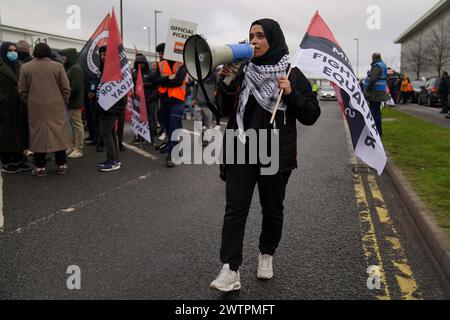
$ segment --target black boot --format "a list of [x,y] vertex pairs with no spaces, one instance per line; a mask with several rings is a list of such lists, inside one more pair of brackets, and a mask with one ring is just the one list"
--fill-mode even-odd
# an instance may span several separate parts
[[168,168],[172,168],[176,165],[172,162],[171,155],[169,154],[166,159],[166,167]]

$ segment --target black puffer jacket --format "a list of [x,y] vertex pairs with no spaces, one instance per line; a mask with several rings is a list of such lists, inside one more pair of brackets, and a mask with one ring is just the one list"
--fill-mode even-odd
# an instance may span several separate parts
[[[313,94],[311,85],[305,76],[298,68],[293,68],[289,77],[293,93],[287,96],[283,96],[283,100],[287,106],[286,113],[282,111],[277,112],[275,120],[277,129],[279,129],[279,146],[280,150],[279,169],[279,173],[297,168],[297,133],[296,120],[305,125],[309,126],[315,124],[321,113],[319,104],[315,95]],[[238,104],[237,98],[233,108],[233,112],[228,121],[227,128],[235,130],[238,128],[236,120],[236,107]],[[226,90],[236,90],[240,87],[243,78],[242,67],[235,81],[234,80]],[[221,178],[224,179],[226,164],[221,166]],[[271,114],[258,105],[259,111],[266,112],[269,122]],[[226,158],[225,150],[223,150],[224,154],[224,163]],[[268,128],[271,125],[267,124]],[[224,147],[226,142],[224,141]]]

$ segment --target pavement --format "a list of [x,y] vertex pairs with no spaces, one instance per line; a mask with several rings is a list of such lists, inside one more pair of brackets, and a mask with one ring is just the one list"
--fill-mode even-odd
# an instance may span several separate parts
[[418,105],[416,104],[406,104],[404,105],[397,105],[393,108],[400,111],[413,116],[440,126],[450,129],[450,119],[445,118],[446,114],[440,114],[441,108],[436,108]]
[[[38,178],[26,173],[15,175],[3,175],[0,184],[0,211],[3,217],[3,230],[0,234],[0,299],[181,299],[185,300],[300,299],[450,299],[450,283],[409,213],[388,174],[380,176],[354,160],[339,106],[336,102],[321,102],[322,116],[313,127],[298,126],[299,168],[293,172],[286,192],[283,238],[274,259],[274,277],[269,281],[259,281],[256,276],[258,237],[262,225],[258,195],[255,191],[247,223],[241,276],[242,288],[239,292],[224,294],[210,290],[209,285],[221,268],[219,256],[220,239],[225,203],[225,185],[219,178],[218,165],[181,165],[169,170],[164,165],[164,157],[147,144],[139,152],[133,147],[122,153],[123,169],[110,173],[99,173],[95,165],[104,159],[104,154],[96,153],[95,148],[87,147],[85,158],[69,160],[70,171],[64,176],[57,176],[51,164],[48,177]],[[82,288],[70,290],[67,285],[73,266],[79,267]],[[184,121],[184,127],[193,131],[192,121]],[[131,134],[127,131],[126,141],[131,141]]]

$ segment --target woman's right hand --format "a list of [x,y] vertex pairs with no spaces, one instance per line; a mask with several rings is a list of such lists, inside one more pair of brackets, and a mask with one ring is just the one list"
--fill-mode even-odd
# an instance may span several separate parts
[[233,77],[237,74],[238,70],[235,65],[229,64],[225,64],[219,72],[219,76],[226,77]]

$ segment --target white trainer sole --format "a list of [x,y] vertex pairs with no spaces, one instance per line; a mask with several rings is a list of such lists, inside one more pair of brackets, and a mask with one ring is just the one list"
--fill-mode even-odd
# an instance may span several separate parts
[[273,273],[272,275],[265,275],[257,274],[257,278],[261,280],[269,280],[273,277]]
[[118,170],[119,170],[122,168],[119,166],[111,168],[109,168],[108,169],[101,167],[99,167],[99,171],[104,172],[110,172]]
[[227,292],[236,291],[241,289],[241,284],[239,281],[232,284],[227,287],[223,288],[224,287],[219,287],[215,286],[213,283],[209,286],[213,289],[223,292]]

